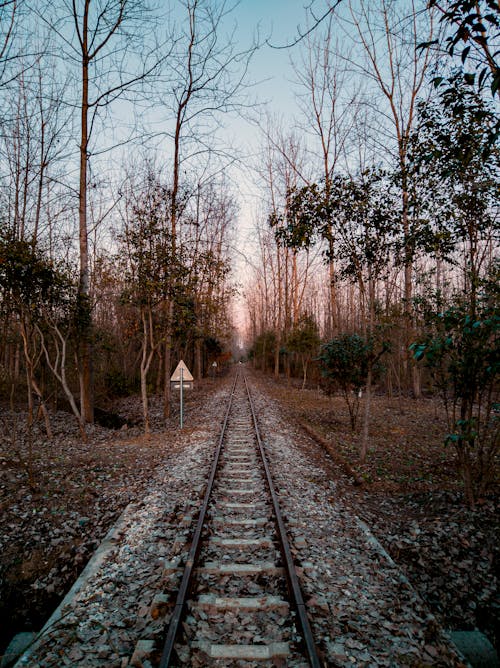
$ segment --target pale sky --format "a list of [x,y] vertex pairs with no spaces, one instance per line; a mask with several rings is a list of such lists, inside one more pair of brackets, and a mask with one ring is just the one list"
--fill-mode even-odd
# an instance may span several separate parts
[[[265,41],[268,37],[271,44],[282,45],[292,42],[297,34],[298,26],[305,27],[306,21],[305,0],[242,0],[234,14],[234,18],[238,23],[238,35],[241,35],[241,46],[251,43],[252,36],[258,32],[260,41]],[[270,113],[291,120],[296,110],[295,99],[293,91],[293,72],[290,62],[291,53],[297,56],[298,48],[290,49],[276,49],[264,44],[255,54],[250,64],[249,79],[256,83],[251,93],[262,105],[260,110],[263,114],[265,109]],[[254,125],[237,120],[230,123],[230,131],[234,132],[236,141],[252,154],[258,149],[262,140],[258,128]],[[325,0],[320,0],[320,7],[326,6]]]
[[[238,32],[243,46],[251,41],[253,34],[259,33],[259,39],[263,41],[268,37],[271,44],[282,45],[292,42],[297,34],[298,26],[304,27],[306,23],[306,0],[242,0],[234,14],[234,18],[238,23]],[[293,91],[293,72],[290,62],[291,53],[297,55],[297,47],[293,49],[277,49],[264,45],[254,56],[250,66],[249,79],[257,83],[252,93],[263,105],[261,110],[264,114],[264,107],[272,114],[291,120],[295,111],[295,99]],[[236,168],[233,172],[239,191],[240,214],[238,223],[237,244],[238,251],[234,256],[234,276],[239,283],[244,283],[249,274],[248,260],[251,261],[252,247],[255,240],[255,220],[261,205],[261,195],[254,182],[255,176],[249,170],[245,173]],[[251,165],[258,163],[257,154],[264,140],[256,126],[241,120],[234,120],[229,124],[228,131],[232,133],[236,142],[247,156],[244,164]],[[235,306],[235,321],[241,327],[244,321],[243,306],[239,299]],[[321,0],[318,6],[325,7],[325,2]]]

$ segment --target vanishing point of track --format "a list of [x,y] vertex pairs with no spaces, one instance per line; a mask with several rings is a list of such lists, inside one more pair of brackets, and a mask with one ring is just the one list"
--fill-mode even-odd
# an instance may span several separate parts
[[266,457],[247,380],[241,373],[237,373],[233,384],[206,489],[168,627],[160,667],[176,665],[250,665],[257,664],[320,667],[321,663],[317,654],[288,539],[284,521]]

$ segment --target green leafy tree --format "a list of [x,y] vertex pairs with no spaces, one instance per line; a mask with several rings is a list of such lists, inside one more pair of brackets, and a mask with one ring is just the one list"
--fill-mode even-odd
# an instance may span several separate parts
[[[436,8],[441,14],[440,22],[447,28],[444,39],[444,48],[451,57],[459,55],[461,62],[465,65],[471,65],[473,69],[465,74],[466,81],[477,84],[480,89],[489,81],[492,93],[498,96],[500,88],[499,36],[500,32],[500,7],[497,0],[429,0],[428,8]],[[421,45],[422,49],[432,44],[439,44],[438,39]]]
[[437,100],[420,105],[417,130],[412,139],[411,160],[414,188],[412,200],[413,216],[412,243],[416,249],[456,264],[457,250],[464,249],[465,262],[462,266],[465,288],[470,295],[472,318],[474,314],[475,297],[480,276],[485,270],[488,254],[483,251],[498,233],[496,222],[498,214],[498,194],[500,186],[500,154],[497,131],[497,121],[494,111],[457,75],[450,84],[443,87]]
[[322,376],[327,379],[327,387],[328,391],[340,390],[348,408],[350,418],[351,430],[355,430],[359,408],[361,391],[366,382],[372,350],[372,343],[357,334],[350,335],[346,334],[335,338],[322,346],[319,358]]
[[415,359],[425,359],[444,402],[448,418],[447,442],[455,446],[468,504],[472,505],[476,496],[486,490],[498,448],[498,425],[495,419],[495,404],[498,400],[498,289],[489,276],[498,275],[495,265],[495,243],[498,239],[498,193],[500,185],[500,153],[498,143],[498,121],[492,108],[457,74],[441,86],[437,100],[420,105],[417,131],[412,139],[411,158],[413,174],[414,242],[417,249],[459,267],[462,277],[460,288],[447,303],[441,290],[431,299],[424,297],[421,304],[426,334],[411,346]]
[[486,491],[495,474],[495,465],[500,446],[499,432],[500,390],[498,374],[500,370],[500,292],[498,280],[500,273],[497,268],[495,277],[481,283],[474,315],[470,312],[470,302],[465,294],[457,295],[451,306],[437,313],[431,304],[424,310],[429,330],[427,336],[411,345],[416,360],[424,360],[430,370],[445,407],[448,421],[448,431],[444,442],[453,445],[457,454],[459,469],[463,480],[466,499],[470,505],[474,505],[475,499]]
[[[364,322],[364,332],[368,340],[373,340],[376,327],[375,317],[376,305],[376,284],[391,265],[391,256],[396,246],[396,240],[401,233],[398,216],[397,200],[391,190],[391,182],[385,173],[377,169],[370,169],[353,177],[338,175],[329,182],[328,187],[322,188],[316,184],[289,192],[289,211],[287,219],[270,221],[276,226],[276,236],[281,242],[294,248],[308,248],[319,240],[323,242],[324,254],[327,261],[335,259],[342,275],[349,280],[358,283],[360,292],[367,307]],[[363,462],[367,453],[369,430],[374,357],[371,353],[367,358],[366,391],[363,436],[360,449],[360,457]],[[353,408],[352,415],[358,411],[359,401]],[[335,244],[331,236],[335,234]]]
[[271,366],[273,361],[273,354],[276,344],[276,335],[274,331],[268,330],[257,336],[254,341],[252,348],[249,353],[249,355],[256,365],[260,364],[260,368],[265,372],[268,366]]
[[166,304],[174,301],[179,283],[186,271],[181,260],[181,251],[177,250],[174,254],[170,227],[169,223],[171,211],[171,190],[159,182],[153,174],[149,174],[146,179],[142,191],[130,193],[127,224],[121,239],[125,253],[122,258],[125,268],[126,287],[122,294],[122,302],[131,306],[137,310],[141,334],[141,361],[140,366],[141,388],[145,433],[148,438],[150,433],[148,390],[147,382],[149,371],[155,355],[159,352],[160,345],[171,335],[170,322],[166,322]]
[[[36,377],[41,358],[44,356],[49,367],[60,382],[78,420],[83,437],[85,437],[84,422],[66,378],[66,357],[65,353],[69,339],[75,334],[76,303],[76,287],[71,278],[71,270],[62,263],[56,263],[32,243],[18,239],[8,233],[0,236],[0,303],[5,316],[14,315],[23,344],[28,396],[28,422],[30,427],[33,421],[34,394],[37,397],[45,417],[47,434],[51,437],[51,431],[40,382]],[[47,339],[54,339],[51,351]]]
[[299,188],[291,189],[287,194],[287,213],[271,216],[269,223],[275,230],[275,236],[280,243],[295,250],[309,249],[318,243],[324,242],[323,253],[325,260],[334,259],[341,263],[341,272],[344,276],[361,282],[361,289],[363,293],[365,282],[380,276],[387,267],[394,247],[394,239],[398,229],[397,208],[390,188],[391,184],[385,173],[376,169],[369,169],[353,177],[335,174],[327,188],[315,183]]

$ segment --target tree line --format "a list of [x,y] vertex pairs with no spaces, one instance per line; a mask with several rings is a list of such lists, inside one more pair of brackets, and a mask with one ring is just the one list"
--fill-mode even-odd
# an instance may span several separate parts
[[[254,253],[245,292],[253,363],[276,374],[300,375],[303,385],[319,359],[328,388],[342,391],[350,404],[351,422],[356,425],[359,388],[366,395],[360,458],[366,456],[373,385],[392,393],[441,392],[449,419],[447,440],[456,447],[470,500],[488,485],[498,451],[498,255],[499,129],[498,4],[493,0],[443,2],[342,0],[326,4],[323,11],[306,10],[308,21],[290,45],[299,114],[293,123],[269,115],[261,118],[262,150],[254,170],[262,198]],[[59,0],[55,1],[5,0],[0,3],[0,327],[0,393],[6,405],[27,402],[29,427],[40,416],[51,433],[49,406],[69,405],[84,437],[96,405],[114,393],[141,392],[146,432],[151,392],[162,394],[165,417],[171,408],[169,376],[178,358],[183,356],[198,378],[231,342],[231,248],[236,232],[237,207],[225,171],[238,157],[219,132],[224,117],[250,108],[247,77],[250,60],[260,44],[239,45],[236,38],[235,4],[217,0],[179,0],[168,5],[154,0]]]
[[499,445],[499,356],[498,247],[500,183],[498,57],[500,10],[495,2],[360,2],[333,3],[330,11],[299,32],[300,52],[293,57],[300,114],[292,128],[271,117],[263,134],[264,168],[260,168],[260,184],[268,195],[258,229],[259,259],[246,293],[253,364],[275,374],[300,375],[305,385],[307,367],[314,360],[316,376],[328,391],[342,392],[355,428],[361,389],[365,397],[360,459],[365,460],[369,435],[370,403],[375,382],[380,390],[420,397],[424,392],[442,396],[448,420],[447,442],[455,447],[469,503],[493,481]]
[[14,408],[26,396],[29,425],[41,414],[50,436],[49,406],[68,405],[76,416],[83,438],[98,406],[111,396],[139,390],[142,394],[145,428],[149,432],[148,397],[153,391],[162,395],[165,417],[170,413],[170,375],[179,357],[184,357],[198,379],[231,342],[230,302],[233,291],[229,251],[238,210],[223,169],[235,159],[234,150],[223,143],[218,132],[223,114],[237,113],[245,102],[245,75],[255,45],[242,48],[235,42],[231,4],[209,0],[181,0],[169,6],[154,0],[97,0],[42,2],[7,0],[0,4],[0,201],[0,298],[1,336],[0,355],[1,397]]

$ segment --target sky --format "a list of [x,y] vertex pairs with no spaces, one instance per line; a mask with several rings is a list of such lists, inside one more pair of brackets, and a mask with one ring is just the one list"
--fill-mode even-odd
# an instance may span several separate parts
[[[291,123],[295,108],[293,89],[293,71],[290,60],[292,54],[298,55],[298,49],[279,49],[270,47],[266,42],[279,46],[292,42],[307,23],[307,9],[312,3],[319,13],[324,13],[329,0],[226,0],[226,7],[236,6],[227,18],[227,31],[234,27],[239,49],[249,48],[255,38],[262,44],[251,60],[247,79],[256,84],[248,93],[255,99],[254,114],[261,111],[264,118],[264,107],[270,115],[283,117]],[[236,149],[245,169],[233,167],[229,176],[234,185],[240,210],[237,235],[238,251],[235,255],[235,275],[248,274],[248,268],[242,264],[242,257],[249,254],[250,240],[255,237],[254,231],[256,212],[262,213],[262,194],[256,185],[256,174],[252,172],[252,166],[258,163],[258,153],[265,140],[257,125],[233,116],[224,118],[225,127],[222,142]],[[120,98],[113,106],[113,113],[102,110],[103,124],[96,123],[91,144],[90,181],[112,183],[115,172],[126,166],[130,169],[135,161],[141,158],[141,136],[128,143],[135,128],[133,119],[134,103]],[[171,129],[173,114],[167,104],[157,112],[149,99],[136,109],[138,116],[150,121],[152,127],[167,134]],[[170,143],[160,133],[147,148],[148,157],[156,153],[160,162],[170,159],[165,149]],[[160,1],[158,6],[171,9],[185,20],[185,8],[180,0]],[[67,150],[76,154],[78,147],[78,132],[72,133],[69,125],[70,143]],[[65,78],[64,66],[73,73],[74,63],[65,56],[61,68],[61,78]],[[68,175],[76,180],[78,174],[77,161],[72,161],[73,169]],[[102,150],[116,144],[119,148],[109,152]],[[224,35],[220,34],[220,44],[224,43]],[[219,6],[222,0],[215,0],[215,6]],[[69,20],[68,31],[74,25]],[[164,92],[167,98],[168,88],[167,83]],[[134,55],[129,65],[134,66]]]
[[[297,87],[292,61],[299,62],[303,43],[287,48],[274,48],[293,44],[299,35],[303,34],[311,23],[311,7],[317,17],[323,15],[330,3],[326,0],[241,0],[233,15],[238,24],[238,33],[242,47],[251,42],[253,35],[257,33],[264,44],[255,54],[251,62],[249,78],[256,83],[253,93],[262,105],[261,111],[280,119],[284,130],[291,129],[301,115],[296,100],[295,91]],[[236,248],[233,257],[233,277],[241,290],[234,301],[233,315],[234,323],[243,339],[248,322],[244,292],[249,285],[256,249],[256,218],[266,216],[265,204],[257,182],[256,174],[250,170],[237,169],[233,170],[233,178],[237,187],[240,211],[237,225]],[[264,138],[258,127],[239,119],[228,122],[228,132],[234,134],[235,142],[241,146],[245,163],[251,166],[259,163],[259,154],[264,142]]]
[[[293,41],[300,26],[305,26],[306,20],[305,0],[241,0],[231,19],[238,23],[237,32],[241,48],[250,43],[257,33],[261,41],[269,40],[272,45],[284,45]],[[263,114],[265,108],[269,113],[282,117],[290,122],[295,110],[295,99],[293,91],[293,72],[290,61],[291,54],[298,49],[276,49],[264,44],[255,54],[250,64],[249,79],[256,84],[250,94],[263,106],[258,108]],[[239,211],[233,269],[233,277],[242,286],[248,276],[253,244],[255,240],[255,223],[262,206],[262,197],[251,170],[238,168],[232,170],[232,178],[238,191]],[[259,162],[258,155],[263,139],[257,126],[241,119],[228,119],[227,131],[236,145],[240,146],[244,165],[250,166]],[[245,319],[242,295],[235,303],[235,324],[242,328]],[[321,7],[326,4],[321,0]]]
[[[225,32],[230,34],[234,30],[238,49],[245,50],[256,40],[263,45],[254,53],[251,60],[247,80],[255,84],[248,91],[249,98],[255,103],[249,113],[255,118],[267,110],[270,114],[282,116],[291,120],[295,106],[292,81],[293,73],[290,61],[291,49],[276,49],[265,44],[267,39],[271,44],[284,45],[294,40],[299,28],[306,25],[306,8],[312,0],[238,0],[227,0],[227,7],[235,6],[226,19]],[[254,232],[256,211],[260,208],[261,196],[255,182],[256,176],[251,167],[259,162],[258,153],[264,141],[258,125],[239,117],[227,115],[221,119],[225,127],[223,131],[219,131],[219,143],[233,148],[241,159],[241,165],[234,166],[227,170],[229,178],[235,188],[240,211],[238,222],[239,251],[235,255],[235,271],[240,274],[246,272],[241,263],[242,254],[247,254],[248,240],[255,236]],[[174,0],[171,5],[179,15],[179,20],[185,20],[185,9]],[[314,5],[325,11],[327,0],[314,0]],[[226,35],[221,30],[220,43],[224,43]]]
[[[293,71],[290,58],[293,54],[297,55],[297,48],[273,48],[264,42],[268,41],[271,45],[279,46],[290,44],[306,24],[306,8],[309,3],[304,0],[241,0],[231,19],[238,23],[237,30],[241,47],[250,44],[255,34],[263,44],[254,55],[250,64],[249,79],[256,84],[251,91],[251,95],[259,103],[257,107],[262,114],[266,112],[283,118],[285,122],[291,123],[296,107],[293,85]],[[232,173],[238,189],[240,212],[238,224],[239,252],[248,256],[245,249],[254,236],[255,218],[261,206],[262,199],[251,171],[237,169]],[[232,135],[237,146],[241,146],[245,166],[259,163],[258,155],[263,139],[258,127],[242,119],[231,119],[227,124],[227,132]],[[240,274],[248,273],[248,266],[236,256],[236,272]],[[316,6],[324,8],[327,3],[323,0],[314,2]]]
[[[233,14],[238,24],[237,33],[242,48],[251,43],[254,35],[259,35],[259,40],[263,42],[268,39],[271,44],[283,45],[289,43],[297,33],[297,26],[305,23],[304,0],[242,0]],[[272,114],[291,119],[295,108],[292,79],[293,73],[290,62],[291,50],[272,48],[264,43],[254,55],[250,64],[249,78],[255,85],[249,93],[257,103],[254,113],[257,109],[263,113],[265,109]],[[242,146],[242,150],[252,155],[259,149],[262,138],[256,126],[241,119],[231,119],[228,123],[227,133],[233,133],[236,143]]]
[[[243,31],[251,36],[252,30],[259,29],[262,38],[269,38],[270,45],[285,45],[291,42],[297,33],[297,27],[305,24],[304,2],[299,0],[247,0],[243,0],[238,9],[238,20]],[[258,93],[261,98],[268,101],[273,108],[283,111],[293,105],[293,96],[290,89],[290,81],[293,76],[290,65],[290,55],[293,49],[278,49],[265,45],[255,54],[251,67],[252,78],[259,82]]]
[[[311,0],[231,0],[227,0],[227,6],[235,5],[235,9],[227,17],[226,31],[231,33],[234,28],[238,44],[237,48],[244,50],[256,39],[263,44],[252,57],[247,80],[255,84],[249,91],[249,96],[256,102],[251,114],[263,113],[265,108],[272,114],[291,118],[294,112],[295,100],[292,88],[293,73],[290,61],[291,49],[276,49],[266,45],[265,41],[278,45],[286,45],[297,35],[298,27],[306,25],[306,8]],[[222,119],[225,126],[220,139],[227,146],[235,147],[242,164],[228,169],[228,177],[234,188],[239,206],[233,272],[236,281],[240,284],[248,273],[248,265],[243,258],[250,255],[249,251],[255,236],[255,217],[261,206],[262,197],[255,183],[256,176],[252,171],[252,166],[258,163],[258,155],[263,139],[258,127],[242,118],[227,116]],[[179,20],[185,20],[185,11],[178,0],[173,0],[171,4],[179,14]],[[322,8],[326,7],[326,0],[315,0],[315,5]],[[224,43],[225,35],[221,30],[220,41]],[[168,118],[168,114],[161,114],[161,119]],[[166,146],[163,139],[159,146]]]

